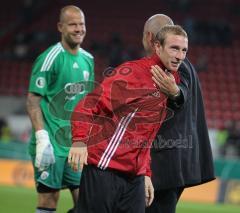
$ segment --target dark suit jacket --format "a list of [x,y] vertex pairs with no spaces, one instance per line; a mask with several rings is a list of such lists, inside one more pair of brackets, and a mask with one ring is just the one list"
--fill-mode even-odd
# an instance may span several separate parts
[[175,102],[169,102],[169,107],[174,109],[174,116],[170,116],[163,124],[159,131],[156,139],[151,150],[151,156],[152,160],[151,164],[152,174],[152,179],[155,190],[179,187],[188,187],[204,183],[215,179],[213,166],[213,162],[207,126],[205,118],[203,102],[200,84],[196,71],[190,62],[186,59],[179,70],[181,81],[179,86],[181,90],[183,103],[180,108]]

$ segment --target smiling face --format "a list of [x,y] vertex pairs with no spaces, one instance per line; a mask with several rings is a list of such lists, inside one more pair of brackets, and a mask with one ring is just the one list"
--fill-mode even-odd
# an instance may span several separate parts
[[83,13],[80,11],[74,10],[68,9],[70,10],[65,11],[61,18],[59,23],[58,24],[58,28],[62,35],[62,42],[64,46],[68,49],[68,48],[72,49],[79,48],[82,43],[84,38],[86,34],[85,18]]

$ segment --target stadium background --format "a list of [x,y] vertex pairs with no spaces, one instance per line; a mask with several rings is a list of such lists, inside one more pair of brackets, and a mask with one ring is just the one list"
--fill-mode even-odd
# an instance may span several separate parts
[[[240,0],[169,0],[129,1],[123,0],[114,2],[109,0],[102,1],[44,0],[16,0],[14,1],[2,1],[0,9],[0,141],[0,212],[33,212],[36,199],[33,187],[32,172],[27,151],[27,147],[31,125],[26,114],[25,103],[29,77],[32,63],[36,56],[50,45],[56,43],[60,38],[59,34],[56,29],[56,25],[60,8],[65,5],[74,4],[83,9],[86,17],[87,35],[82,47],[91,52],[95,57],[97,81],[101,81],[103,74],[107,67],[119,65],[122,61],[138,58],[144,55],[141,42],[143,25],[146,19],[156,13],[163,13],[168,15],[178,24],[182,25],[188,33],[190,42],[188,56],[197,69],[202,86],[208,125],[214,155],[215,169],[218,180],[205,185],[188,189],[183,195],[177,212],[240,212],[240,92],[239,84],[240,80],[240,30],[239,26],[240,20]],[[58,212],[64,212],[71,205],[69,193],[63,192]]]

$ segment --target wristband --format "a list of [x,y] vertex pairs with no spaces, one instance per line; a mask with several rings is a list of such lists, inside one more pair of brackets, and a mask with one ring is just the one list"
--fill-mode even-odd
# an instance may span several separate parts
[[41,130],[39,130],[35,132],[35,136],[37,141],[44,139],[49,139],[49,136],[47,131],[43,129]]
[[170,95],[169,98],[174,100],[179,97],[181,93],[180,90],[181,89],[178,89],[177,93],[173,95]]

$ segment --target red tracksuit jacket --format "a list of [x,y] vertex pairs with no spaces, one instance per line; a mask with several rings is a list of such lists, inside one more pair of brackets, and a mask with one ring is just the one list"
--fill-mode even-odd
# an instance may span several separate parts
[[[109,168],[133,175],[146,175],[150,176],[150,147],[159,129],[167,114],[166,101],[167,103],[167,97],[157,89],[152,79],[152,75],[150,71],[151,65],[158,65],[165,69],[158,56],[155,55],[150,58],[143,58],[139,60],[127,62],[114,69],[110,75],[91,93],[78,103],[72,115],[72,131],[73,143],[79,141],[86,143],[88,146],[88,164],[94,165],[103,170]],[[177,72],[173,72],[177,83],[179,80]]]

